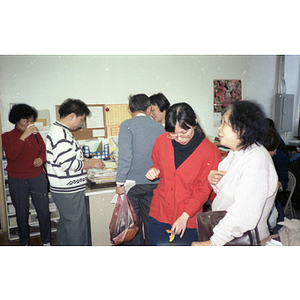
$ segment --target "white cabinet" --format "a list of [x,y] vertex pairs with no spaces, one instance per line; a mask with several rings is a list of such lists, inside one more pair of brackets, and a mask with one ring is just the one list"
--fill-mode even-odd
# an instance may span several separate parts
[[88,217],[88,221],[90,245],[95,246],[111,246],[109,228],[109,226],[113,211],[116,205],[111,202],[115,194],[115,188],[107,188],[91,190],[88,187],[85,194],[86,196],[87,211]]
[[[10,196],[8,185],[8,179],[6,170],[5,170],[7,163],[6,159],[2,159],[2,167],[3,173],[2,175],[4,187],[4,200],[5,204],[2,206],[5,210],[6,220],[6,224],[5,228],[7,228],[7,232],[9,240],[15,240],[19,238],[18,233],[18,229],[16,216],[15,209]],[[35,236],[40,235],[39,226],[36,212],[33,204],[30,197],[29,220],[29,226],[30,236]],[[59,215],[58,210],[51,197],[51,195],[49,192],[49,208],[51,220],[51,232],[57,231],[57,223],[59,219]]]

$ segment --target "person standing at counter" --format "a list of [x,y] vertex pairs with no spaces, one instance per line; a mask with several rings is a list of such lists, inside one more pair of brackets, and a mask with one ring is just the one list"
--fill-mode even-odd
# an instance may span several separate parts
[[170,104],[168,100],[165,96],[164,94],[160,93],[156,94],[155,94],[149,97],[150,98],[151,108],[150,116],[156,121],[160,123],[164,126],[165,126],[165,117],[167,109],[170,107]]
[[85,201],[85,192],[87,177],[86,169],[93,168],[103,169],[105,165],[100,159],[88,159],[84,158],[82,150],[78,143],[71,132],[71,130],[77,130],[81,125],[85,117],[89,115],[90,111],[85,103],[81,100],[68,98],[59,106],[59,120],[53,124],[47,136],[46,148],[47,152],[47,170],[50,186],[51,195],[59,211],[60,217],[57,228],[57,245],[65,246],[70,245],[79,246],[88,244],[87,225]]
[[145,176],[150,180],[161,178],[155,191],[150,209],[149,226],[150,245],[157,246],[161,246],[170,245],[169,239],[169,235],[165,230],[170,230],[175,236],[175,245],[190,245],[197,237],[197,229],[196,219],[197,213],[202,212],[203,206],[208,199],[212,189],[207,179],[210,170],[216,168],[221,160],[221,155],[216,145],[215,145],[205,138],[205,134],[197,121],[196,114],[189,104],[185,103],[176,103],[167,110],[165,128],[167,132],[158,137],[153,148],[152,156],[153,164]]
[[16,211],[20,245],[24,246],[29,245],[30,237],[28,222],[29,210],[29,193],[31,196],[32,202],[36,210],[40,229],[41,239],[44,245],[50,245],[51,232],[48,191],[48,183],[46,175],[44,171],[43,165],[46,161],[46,151],[44,141],[34,125],[37,118],[37,112],[35,108],[25,104],[16,104],[11,109],[9,115],[9,121],[16,126],[12,131],[8,132],[2,134],[3,149],[6,155],[7,161],[8,182],[11,199]]
[[[128,180],[133,180],[137,183],[129,191],[127,195],[140,220],[141,226],[144,225],[145,245],[149,245],[149,210],[153,195],[153,191],[157,186],[157,181],[152,182],[146,179],[145,175],[153,163],[151,159],[152,149],[156,139],[159,135],[165,132],[164,127],[159,123],[155,121],[149,116],[151,108],[149,97],[144,94],[138,94],[129,97],[129,102],[128,111],[132,118],[122,122],[120,127],[118,143],[119,149],[119,156],[116,180],[117,185],[116,189],[116,193],[120,195],[125,193],[124,183]],[[131,241],[127,242],[127,245],[136,246],[144,245],[143,233],[140,229],[138,233]]]

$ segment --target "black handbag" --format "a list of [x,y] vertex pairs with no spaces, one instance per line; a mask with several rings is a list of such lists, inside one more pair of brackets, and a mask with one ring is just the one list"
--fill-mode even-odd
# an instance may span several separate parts
[[[225,211],[206,211],[208,212],[198,213],[197,216],[197,223],[198,241],[200,242],[209,240],[213,234],[213,228],[218,224],[221,219],[223,219],[227,212]],[[224,245],[227,246],[260,246],[260,240],[258,231],[257,227],[244,233],[241,237],[235,238],[229,242]]]

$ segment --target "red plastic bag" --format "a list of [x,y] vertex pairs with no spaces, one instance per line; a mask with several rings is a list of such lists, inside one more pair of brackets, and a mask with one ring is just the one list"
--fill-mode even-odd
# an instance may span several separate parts
[[139,223],[140,225],[139,219],[128,198],[126,194],[122,195],[118,195],[114,211],[113,212],[109,227],[111,243],[114,245],[117,245],[124,242],[129,241],[133,239],[137,233],[139,229]]

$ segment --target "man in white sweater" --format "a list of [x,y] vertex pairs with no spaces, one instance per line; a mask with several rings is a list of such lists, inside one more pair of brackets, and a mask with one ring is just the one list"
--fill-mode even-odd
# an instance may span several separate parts
[[62,103],[59,109],[60,119],[53,124],[47,136],[46,148],[47,172],[50,185],[50,190],[52,198],[59,210],[60,218],[57,229],[57,245],[87,245],[88,241],[86,213],[85,203],[86,173],[86,169],[93,168],[103,169],[104,163],[98,159],[93,159],[89,160],[83,157],[83,153],[81,148],[71,132],[71,130],[75,130],[79,128],[85,118],[90,112],[86,104],[80,100],[69,98]]

